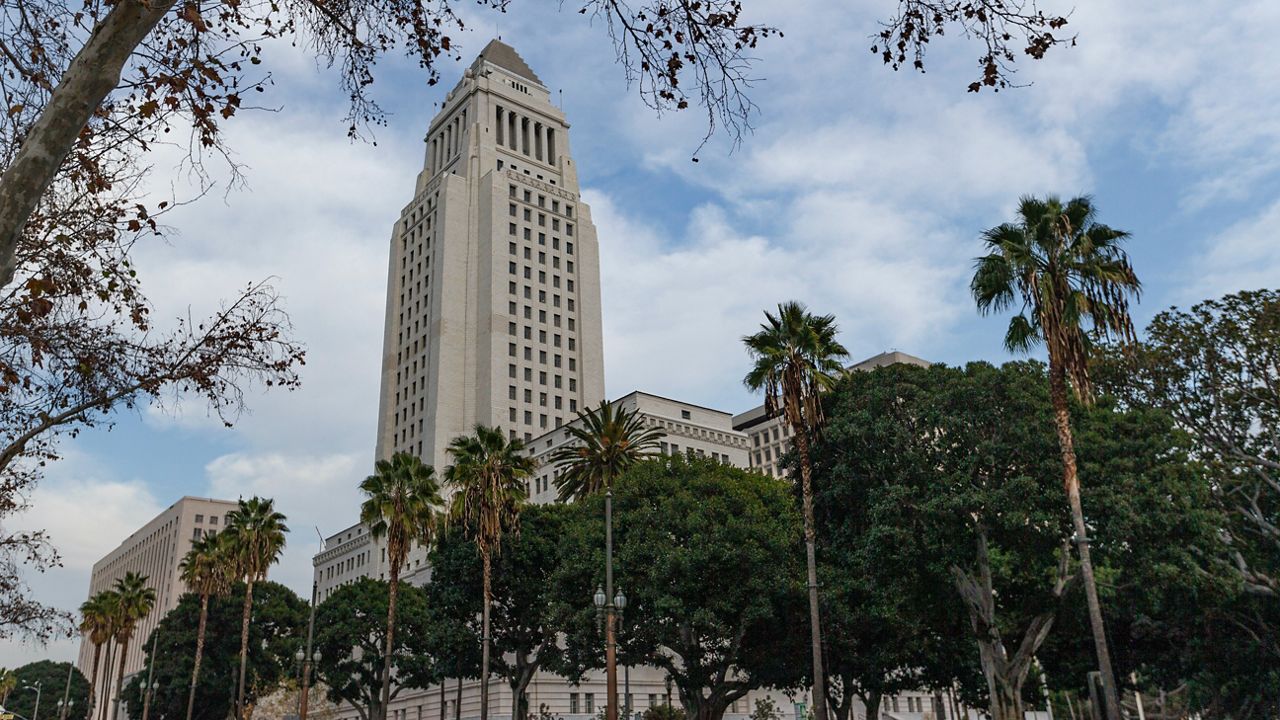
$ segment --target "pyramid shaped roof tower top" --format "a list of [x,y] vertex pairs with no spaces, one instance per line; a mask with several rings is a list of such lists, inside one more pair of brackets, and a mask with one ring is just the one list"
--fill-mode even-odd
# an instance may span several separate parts
[[477,57],[477,62],[482,59],[540,85],[542,82],[514,48],[495,38],[488,43]]

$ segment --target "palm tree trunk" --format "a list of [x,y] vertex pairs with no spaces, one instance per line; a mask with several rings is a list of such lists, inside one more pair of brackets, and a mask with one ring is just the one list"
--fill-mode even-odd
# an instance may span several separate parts
[[246,582],[245,595],[242,613],[241,645],[236,710],[235,716],[237,720],[244,720],[244,709],[246,688],[247,657],[253,594],[253,579],[249,578]]
[[493,601],[492,581],[489,576],[490,570],[489,548],[480,548],[480,560],[484,567],[484,606],[480,613],[481,635],[483,639],[483,645],[480,649],[480,720],[489,720],[489,603]]
[[381,720],[386,720],[390,698],[390,677],[394,647],[395,618],[399,579],[399,565],[393,557],[390,570],[389,597],[387,620],[387,629],[384,642],[384,664],[381,681],[381,708],[379,712]]
[[96,687],[98,680],[99,665],[102,648],[102,644],[99,643],[94,645],[94,658],[92,668],[92,672],[89,684],[86,714],[86,720],[89,720],[92,716],[95,703]]
[[192,676],[189,692],[186,720],[192,720],[194,708],[194,700],[196,692],[204,647],[207,622],[207,615],[209,598],[209,594],[201,594],[201,607],[198,625],[197,639]]
[[120,651],[116,685],[116,691],[112,705],[111,720],[117,720],[123,687],[124,668],[127,660],[127,652],[129,645],[129,638],[127,635],[120,646]]
[[815,720],[827,720],[824,667],[823,665],[818,586],[816,574],[816,537],[813,505],[808,438],[804,428],[793,425],[793,433],[797,447],[802,479],[804,530],[806,553],[808,594],[810,615],[813,674],[812,700]]
[[491,567],[490,555],[487,548],[483,548],[481,552],[483,568],[483,597],[482,620],[482,635],[483,641],[480,698],[480,720],[488,720],[488,705],[490,645]]
[[118,646],[113,638],[108,640],[106,654],[106,661],[103,674],[103,689],[101,695],[101,710],[99,715],[102,720],[107,720],[107,715],[111,701],[110,693],[111,689],[111,671]]
[[1119,701],[1091,559],[1088,536],[1083,514],[1076,458],[1067,401],[1067,389],[1064,367],[1050,357],[1050,389],[1055,425],[1060,445],[1064,472],[1064,484],[1070,505],[1095,648],[1103,681],[1106,704],[1106,716],[1108,720],[1121,720]]

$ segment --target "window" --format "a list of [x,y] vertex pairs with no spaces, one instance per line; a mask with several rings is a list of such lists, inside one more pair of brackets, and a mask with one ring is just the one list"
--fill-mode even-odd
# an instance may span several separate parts
[[584,693],[585,707],[585,712],[589,714],[594,713],[594,693]]
[[570,693],[570,713],[575,714],[579,713],[579,693]]
[[218,516],[214,515],[209,517],[209,524],[212,525],[217,525],[218,523]]
[[195,528],[193,531],[192,540],[200,540],[203,536],[203,530],[200,528]]
[[509,205],[509,215],[514,218],[517,214],[517,206],[513,203]]
[[205,517],[201,514],[196,514],[194,519],[195,523],[203,523]]
[[688,410],[681,410],[681,418],[687,420],[691,419],[691,412]]

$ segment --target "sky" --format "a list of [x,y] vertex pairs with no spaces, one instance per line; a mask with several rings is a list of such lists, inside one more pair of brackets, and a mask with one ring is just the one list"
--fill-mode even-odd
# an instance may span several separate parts
[[[372,468],[389,234],[421,168],[424,132],[444,95],[491,36],[514,46],[561,102],[572,125],[569,141],[600,241],[607,394],[615,397],[637,389],[738,413],[758,403],[741,383],[748,364],[740,342],[778,302],[795,299],[836,318],[853,360],[894,349],[948,364],[1009,359],[1001,344],[1006,319],[979,316],[966,289],[981,230],[1011,219],[1020,194],[1092,195],[1104,222],[1133,233],[1128,246],[1144,289],[1134,316],[1141,327],[1158,311],[1239,290],[1280,286],[1280,53],[1274,41],[1280,5],[1269,0],[1203,2],[1195,0],[1043,1],[1046,10],[1069,12],[1077,46],[1053,49],[1043,61],[1019,61],[1018,89],[972,94],[965,89],[977,74],[977,47],[952,34],[931,44],[926,73],[892,72],[868,51],[877,23],[893,10],[892,1],[743,0],[749,19],[779,27],[786,35],[762,43],[753,69],[754,130],[736,150],[719,137],[691,159],[706,127],[695,111],[655,116],[628,86],[603,27],[565,5],[514,0],[506,14],[467,4],[460,63],[446,60],[435,88],[410,61],[383,63],[373,91],[391,114],[372,144],[347,140],[337,75],[295,48],[267,46],[275,85],[263,100],[271,112],[242,112],[224,126],[228,142],[247,169],[247,187],[216,190],[169,215],[171,238],[138,248],[137,264],[157,317],[207,313],[246,283],[271,277],[308,352],[301,390],[251,394],[249,411],[228,430],[198,406],[151,408],[117,416],[115,424],[68,441],[15,527],[48,529],[65,566],[27,578],[39,600],[71,610],[86,598],[91,565],[180,496],[273,496],[293,532],[273,577],[305,595],[318,539],[356,521],[359,482]],[[0,665],[74,657],[78,639],[42,646],[0,641]],[[158,193],[190,194],[191,181],[160,153],[154,179]]]

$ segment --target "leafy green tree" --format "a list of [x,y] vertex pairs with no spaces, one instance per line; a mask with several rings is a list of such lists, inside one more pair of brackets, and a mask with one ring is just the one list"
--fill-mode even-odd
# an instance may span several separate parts
[[[637,463],[614,484],[620,585],[629,594],[620,640],[624,662],[656,666],[668,672],[691,719],[719,720],[729,705],[752,690],[793,678],[796,638],[789,633],[794,624],[777,618],[801,616],[800,563],[793,550],[801,524],[786,483],[696,456],[678,456]],[[603,664],[594,609],[588,603],[603,568],[598,517],[604,499],[596,494],[573,505],[573,521],[564,529],[563,564],[555,579],[570,654],[564,672],[572,680]]]
[[[945,629],[948,606],[943,588],[950,588],[967,620],[969,636],[976,646],[993,719],[1020,718],[1032,657],[1040,655],[1056,682],[1075,688],[1088,666],[1088,603],[1070,589],[1077,574],[1067,547],[1073,528],[1053,486],[1062,469],[1051,449],[1058,443],[1047,419],[1053,414],[1042,364],[1014,362],[999,368],[976,362],[964,369],[893,366],[848,376],[830,396],[830,424],[818,454],[820,471],[837,506],[862,504],[853,522],[866,522],[869,581],[898,580],[912,600],[900,607],[922,614],[926,624]],[[1097,406],[1075,408],[1081,436],[1091,444],[1081,453],[1082,468],[1097,478],[1088,491],[1100,508],[1090,517],[1112,626],[1125,647],[1119,668],[1132,671],[1161,651],[1158,627],[1180,627],[1178,600],[1213,596],[1215,584],[1197,572],[1195,558],[1214,541],[1215,514],[1206,507],[1207,487],[1166,418],[1159,414],[1117,411],[1109,399]]]
[[49,718],[58,716],[59,706],[67,689],[68,671],[71,670],[67,717],[76,717],[88,708],[89,684],[81,672],[73,669],[73,663],[42,660],[19,667],[12,671],[14,686],[6,702],[1,703],[7,711],[29,719],[33,715],[37,692],[27,689],[39,682],[42,690],[40,717]]
[[457,437],[447,448],[453,462],[446,470],[446,481],[454,490],[450,517],[475,543],[482,561],[482,647],[480,720],[488,720],[488,690],[490,671],[492,587],[492,556],[500,550],[502,540],[506,533],[519,533],[520,510],[526,499],[526,480],[536,469],[536,463],[524,453],[524,444],[518,439],[508,439],[499,428],[476,425],[473,435]]
[[[913,574],[886,573],[880,568],[882,543],[896,542],[903,528],[885,528],[871,514],[878,485],[866,479],[892,466],[878,464],[893,460],[892,455],[854,454],[851,448],[862,442],[892,446],[899,419],[884,414],[907,388],[897,382],[896,366],[872,378],[860,373],[857,381],[839,383],[827,399],[827,430],[813,448],[814,505],[823,595],[823,629],[829,708],[839,720],[850,720],[855,698],[862,700],[867,718],[879,718],[882,698],[928,686],[950,688],[957,680],[968,689],[977,671],[962,613],[956,612],[954,597],[941,582],[931,594],[920,593]],[[849,437],[866,433],[860,440]]]
[[1219,498],[1231,515],[1229,558],[1252,593],[1280,598],[1280,290],[1244,291],[1199,303],[1186,312],[1174,308],[1158,314],[1150,324],[1132,364],[1120,364],[1125,373],[1116,381],[1117,389],[1138,404],[1162,409],[1194,437],[1220,486]]
[[1098,223],[1096,210],[1089,197],[1078,197],[1064,203],[1053,195],[1042,200],[1026,195],[1020,200],[1017,222],[1001,224],[982,233],[988,253],[976,260],[971,290],[979,310],[985,314],[1021,305],[1006,331],[1005,344],[1010,351],[1027,352],[1043,342],[1049,358],[1049,384],[1053,407],[1052,421],[1059,441],[1064,483],[1071,512],[1099,667],[1103,676],[1108,720],[1120,720],[1119,698],[1091,559],[1087,524],[1084,517],[1068,399],[1068,385],[1080,402],[1091,403],[1094,395],[1088,372],[1091,336],[1115,336],[1128,343],[1135,339],[1127,298],[1138,293],[1141,285],[1121,245],[1129,233]]
[[383,651],[389,646],[396,682],[390,694],[392,701],[406,688],[424,688],[437,678],[429,641],[431,634],[431,616],[424,591],[411,585],[401,586],[399,601],[401,609],[393,644],[387,645],[389,586],[385,581],[361,578],[336,590],[316,608],[315,646],[322,656],[316,667],[317,676],[327,687],[329,701],[350,704],[362,720],[373,720],[383,715],[381,675],[384,670]]
[[777,314],[765,313],[767,321],[756,334],[742,338],[753,364],[744,381],[749,389],[764,392],[766,413],[772,416],[782,415],[791,429],[801,476],[802,500],[809,600],[814,715],[816,720],[828,720],[822,647],[810,454],[810,446],[819,436],[824,419],[821,394],[843,370],[842,361],[848,353],[835,339],[838,332],[834,317],[812,315],[800,302],[788,302],[778,306]]
[[560,471],[556,478],[559,501],[565,502],[610,488],[613,480],[633,464],[656,455],[659,441],[666,433],[660,429],[647,427],[637,411],[630,411],[602,399],[598,408],[578,414],[578,423],[566,426],[565,431],[571,440],[553,452],[548,461]]
[[125,576],[116,581],[113,590],[117,597],[115,604],[115,629],[114,640],[118,643],[120,650],[116,685],[117,691],[111,711],[112,720],[118,717],[120,703],[124,685],[124,670],[129,645],[137,624],[151,612],[157,598],[155,589],[147,586],[148,578],[134,572],[127,572]]
[[189,592],[200,597],[200,615],[197,629],[195,653],[190,685],[186,718],[192,720],[194,711],[194,705],[204,647],[207,626],[208,606],[211,597],[223,595],[229,590],[234,569],[222,536],[209,535],[193,542],[180,564],[180,575]]
[[[495,672],[506,680],[518,702],[513,704],[512,720],[522,720],[530,714],[525,691],[538,671],[559,672],[564,655],[557,641],[559,615],[553,582],[560,565],[560,539],[574,511],[566,505],[529,505],[521,511],[521,534],[503,536],[501,552],[495,555],[491,627],[493,654],[491,661]],[[456,636],[440,650],[455,653],[462,647],[480,648],[482,631],[473,620],[481,614],[482,570],[478,549],[461,532],[443,534],[431,560],[434,578],[426,589],[432,612],[453,619],[466,634],[460,644]],[[476,652],[474,667],[465,668],[465,675],[478,675],[481,661]]]
[[288,529],[284,523],[286,516],[275,511],[273,500],[255,497],[248,500],[240,499],[238,508],[229,513],[228,525],[221,537],[234,564],[237,576],[245,583],[247,589],[243,596],[241,635],[240,666],[237,685],[236,720],[244,720],[250,627],[254,584],[265,580],[268,568],[277,561],[285,546]]
[[114,608],[115,596],[109,591],[100,591],[80,606],[81,620],[79,630],[86,635],[87,639],[94,647],[94,656],[91,673],[89,692],[85,707],[85,718],[91,718],[96,701],[96,688],[99,681],[99,669],[103,645],[107,643],[113,634],[112,625],[115,613]]
[[390,700],[392,659],[390,650],[394,645],[397,600],[401,569],[405,564],[412,542],[427,548],[433,543],[439,518],[442,514],[444,502],[441,497],[433,468],[412,454],[400,452],[393,455],[391,459],[376,461],[374,474],[367,477],[361,484],[361,491],[367,496],[361,507],[361,522],[368,526],[372,537],[385,540],[389,572],[389,595],[384,651],[384,665],[381,681],[380,720],[384,720]]
[[[297,672],[294,654],[304,639],[309,610],[308,603],[282,584],[270,581],[255,583],[253,592],[255,599],[248,654],[246,703],[251,704],[269,694]],[[227,593],[210,597],[207,606],[205,639],[193,715],[194,720],[226,720],[234,711],[238,678],[241,619],[246,584],[238,582],[232,584]],[[197,593],[187,592],[157,626],[153,657],[151,637],[146,644],[145,668],[155,662],[154,681],[157,687],[151,699],[150,718],[182,718],[186,716],[194,667],[202,599]],[[143,708],[142,683],[147,673],[138,673],[126,687],[124,694],[131,720],[140,720]]]

